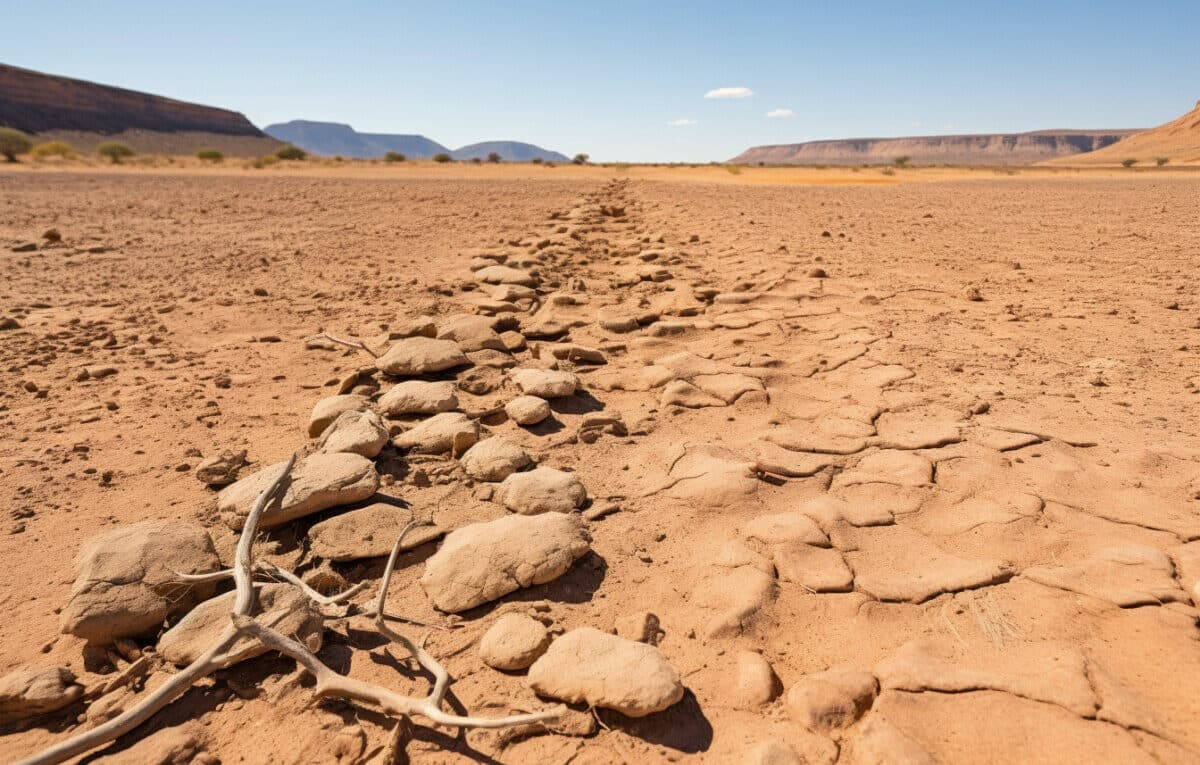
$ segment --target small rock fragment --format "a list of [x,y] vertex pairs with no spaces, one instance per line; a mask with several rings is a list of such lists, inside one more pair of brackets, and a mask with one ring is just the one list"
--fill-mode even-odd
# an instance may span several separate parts
[[547,467],[540,467],[528,472],[511,474],[498,486],[497,500],[510,510],[525,515],[532,515],[550,512],[568,513],[581,506],[587,498],[586,489],[574,474]]
[[469,360],[455,341],[434,339],[422,336],[415,336],[398,341],[383,355],[376,360],[376,366],[381,372],[393,376],[412,376],[441,371],[469,363]]
[[208,486],[225,486],[237,480],[238,471],[246,464],[247,450],[242,450],[238,452],[224,451],[220,455],[206,459],[199,464],[196,470],[196,478]]
[[411,380],[398,383],[382,395],[378,401],[379,412],[385,416],[394,417],[415,414],[435,414],[452,411],[458,408],[459,402],[455,393],[455,386],[452,381],[432,382]]
[[81,697],[84,689],[78,684],[72,671],[65,667],[21,667],[0,678],[0,725],[56,711],[71,704]]
[[[360,455],[342,453],[330,454],[316,453],[299,460],[293,469],[282,500],[269,506],[261,517],[261,527],[268,528],[329,508],[361,501],[373,495],[379,487],[379,476],[372,462]],[[223,489],[217,497],[217,507],[224,521],[233,529],[240,529],[258,497],[277,478],[285,463],[277,463],[256,472]]]
[[533,425],[543,421],[551,416],[551,410],[546,400],[533,395],[522,395],[505,404],[505,412],[516,424],[524,426]]
[[533,461],[519,446],[502,438],[492,437],[478,442],[464,453],[460,459],[461,464],[468,475],[477,480],[495,482],[504,480],[514,473],[528,466]]
[[360,396],[347,394],[332,396],[322,399],[315,405],[310,416],[308,427],[308,434],[310,438],[318,438],[331,423],[341,414],[348,411],[361,411],[366,409],[368,405],[367,400]]
[[318,444],[318,451],[325,453],[345,453],[356,454],[371,459],[377,456],[388,441],[390,431],[377,413],[369,411],[345,411],[324,430]]
[[418,453],[435,454],[447,452],[456,447],[465,450],[478,441],[479,431],[479,423],[459,412],[445,412],[433,416],[394,438],[393,442],[396,447]]
[[502,616],[490,627],[480,640],[479,649],[480,657],[486,665],[495,669],[509,671],[526,669],[544,653],[550,644],[550,636],[545,626],[540,622],[524,614],[510,613]]
[[509,374],[513,381],[524,394],[547,399],[570,396],[574,394],[579,384],[578,378],[572,373],[556,370],[530,369],[516,369]]
[[813,731],[824,732],[839,728],[845,728],[857,721],[872,705],[879,688],[875,676],[867,672],[844,669],[836,669],[806,676],[788,691],[785,701],[790,717]]

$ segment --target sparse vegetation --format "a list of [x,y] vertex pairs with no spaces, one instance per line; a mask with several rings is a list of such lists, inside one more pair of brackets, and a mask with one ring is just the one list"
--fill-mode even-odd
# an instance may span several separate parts
[[630,163],[619,162],[613,164],[612,168],[618,172],[627,172],[630,167]]
[[53,140],[41,143],[33,147],[31,153],[33,158],[38,161],[52,157],[68,158],[74,156],[76,152],[70,144],[64,141]]
[[495,152],[490,152],[487,156],[487,161],[490,163],[499,163],[503,160],[499,153]]
[[394,151],[389,151],[384,156],[384,160],[389,163],[398,162],[404,162],[407,158],[405,154]]
[[201,160],[217,163],[221,162],[224,158],[223,153],[218,150],[212,149],[203,149],[196,152],[196,157]]
[[882,174],[887,176],[891,176],[895,175],[895,169],[890,167],[886,167],[882,170]]
[[293,145],[287,145],[275,151],[275,157],[281,160],[297,161],[306,159],[307,153],[302,149]]
[[438,153],[432,156],[432,160],[437,163],[447,163],[452,161],[452,157],[446,153]]
[[1156,166],[1161,167],[1165,165],[1170,161],[1168,157],[1159,157],[1155,159]]
[[727,172],[734,175],[740,175],[742,171],[741,166],[734,164],[726,164],[724,166]]
[[544,160],[540,157],[534,157],[529,161],[533,164],[542,164]]
[[1130,168],[1136,164],[1138,160],[1132,158],[1129,158],[1122,160],[1121,165],[1126,168]]
[[574,164],[581,165],[587,164],[589,161],[589,155],[585,153],[578,153],[573,157],[572,161]]
[[265,155],[258,158],[253,162],[252,167],[256,169],[261,169],[276,164],[279,160],[277,156],[273,155]]
[[0,129],[0,154],[10,163],[17,161],[17,155],[29,152],[32,148],[32,142],[28,135],[18,130],[4,127]]
[[894,161],[895,166],[900,168],[907,167],[911,161],[911,157],[907,155],[903,155],[895,158]]
[[134,156],[133,150],[125,144],[118,142],[109,142],[100,145],[97,149],[97,153],[102,156],[109,158],[113,164],[119,164],[125,158]]
[[472,157],[470,160],[471,163],[476,164],[482,164],[482,159],[479,157]]

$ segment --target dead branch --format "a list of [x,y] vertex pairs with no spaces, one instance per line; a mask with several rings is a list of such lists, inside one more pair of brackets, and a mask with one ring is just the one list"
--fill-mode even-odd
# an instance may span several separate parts
[[314,336],[314,339],[323,339],[333,343],[365,352],[374,358],[379,358],[380,354],[367,347],[364,342],[347,340],[330,335],[327,333],[321,333]]
[[375,605],[374,624],[379,633],[404,646],[411,656],[435,679],[428,695],[420,698],[404,696],[376,684],[337,674],[305,646],[250,617],[255,602],[253,574],[257,571],[275,576],[297,587],[318,602],[329,604],[342,601],[363,589],[361,584],[335,596],[322,596],[303,583],[297,576],[268,563],[253,561],[252,551],[260,520],[267,507],[280,498],[297,458],[294,453],[272,483],[257,499],[246,520],[237,547],[233,569],[201,575],[180,575],[186,581],[210,581],[233,576],[236,594],[230,623],[207,651],[135,705],[108,722],[78,734],[21,761],[16,765],[57,765],[110,742],[137,728],[189,689],[195,682],[237,661],[232,649],[241,636],[250,636],[270,648],[293,658],[317,680],[314,692],[318,698],[338,697],[371,705],[402,721],[417,715],[435,724],[464,728],[499,728],[540,723],[560,717],[566,709],[560,705],[537,712],[494,718],[453,715],[440,708],[450,683],[449,673],[422,648],[387,625],[384,604],[404,538],[417,522],[409,523],[401,533],[389,557]]

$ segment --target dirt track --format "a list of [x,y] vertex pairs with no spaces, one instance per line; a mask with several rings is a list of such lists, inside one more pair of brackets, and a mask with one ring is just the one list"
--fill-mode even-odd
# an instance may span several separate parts
[[[569,341],[604,351],[606,365],[572,365],[586,392],[555,404],[554,422],[529,429],[493,416],[486,429],[520,444],[542,464],[575,471],[594,505],[614,501],[621,510],[589,524],[594,550],[561,578],[466,613],[462,630],[432,632],[428,647],[452,672],[457,703],[487,713],[543,707],[519,674],[485,668],[474,645],[499,614],[543,600],[555,627],[611,627],[617,617],[648,609],[662,621],[661,649],[689,690],[674,708],[636,721],[601,711],[602,728],[586,738],[541,734],[503,746],[494,734],[419,731],[407,750],[415,761],[589,762],[738,761],[759,741],[784,741],[811,762],[870,761],[877,747],[906,762],[922,749],[936,762],[1200,762],[1200,657],[1196,640],[1200,531],[1200,303],[1194,271],[1200,254],[1200,180],[1182,176],[987,178],[876,186],[817,186],[613,180],[563,173],[553,179],[314,176],[93,173],[0,174],[0,312],[22,325],[0,333],[0,496],[5,497],[0,674],[19,664],[71,666],[86,683],[80,639],[58,633],[80,543],[111,525],[164,516],[204,522],[226,557],[235,536],[214,518],[214,494],[192,475],[201,457],[244,448],[257,469],[301,447],[311,406],[370,358],[350,351],[308,350],[304,339],[324,330],[386,348],[388,332],[415,316],[475,313],[491,290],[471,279],[472,252],[530,259],[542,293],[574,296],[516,314],[524,330],[552,319],[570,326]],[[262,658],[217,675],[116,747],[127,748],[161,727],[180,726],[221,762],[350,762],[375,756],[388,740],[391,721],[343,702],[315,706],[287,659]],[[881,691],[858,723],[813,733],[789,716],[786,693],[808,675],[841,666],[875,674]],[[441,484],[389,449],[377,464],[398,479],[384,490],[448,529],[506,514],[459,474]],[[335,668],[420,694],[426,680],[396,671],[370,636],[330,623],[322,655]],[[28,754],[64,735],[85,709],[81,706],[0,732],[0,761]],[[739,650],[761,651],[784,693],[759,709],[734,704]],[[405,555],[390,607],[416,620],[440,620],[417,583],[434,542]],[[304,531],[336,509],[271,532],[274,553],[300,567],[320,565],[305,553]],[[630,435],[576,438],[585,416],[619,414]],[[380,559],[333,566],[349,582],[378,579]],[[481,410],[515,395],[508,382],[485,396],[462,395],[465,410]],[[53,226],[65,241],[30,253],[9,251]],[[641,328],[617,334],[598,325],[599,314],[639,317]],[[116,374],[79,380],[87,366],[113,366]]]

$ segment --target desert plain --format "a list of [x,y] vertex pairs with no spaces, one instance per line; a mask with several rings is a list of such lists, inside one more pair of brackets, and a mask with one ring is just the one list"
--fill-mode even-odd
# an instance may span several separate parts
[[[233,565],[238,513],[196,474],[211,459],[246,452],[238,477],[329,450],[330,405],[383,427],[364,497],[313,511],[261,531],[258,554],[328,594],[365,582],[348,605],[325,608],[311,646],[332,670],[419,697],[430,687],[402,647],[372,632],[369,612],[393,541],[407,518],[433,525],[398,559],[385,610],[450,673],[446,711],[490,717],[570,705],[559,720],[511,729],[462,731],[414,717],[405,726],[365,704],[313,697],[311,676],[275,651],[223,668],[85,762],[922,763],[1200,762],[1200,294],[1200,174],[1182,170],[839,170],[323,164],[309,169],[204,167],[195,162],[169,167],[24,167],[0,172],[0,561],[0,676],[22,668],[65,667],[60,709],[2,723],[0,761],[16,761],[121,714],[178,671],[159,638],[184,617],[191,585],[175,582],[166,619],[113,640],[79,637],[79,560],[88,541],[144,521],[167,519],[209,535],[215,568]],[[442,564],[458,529],[513,517],[543,518],[569,516],[573,537],[548,582],[533,583],[514,567],[484,594]],[[633,664],[557,660],[557,667],[494,669],[480,645],[501,619],[541,633],[531,656],[589,628],[641,645],[649,679]],[[463,353],[446,369],[387,372],[377,354],[431,334]],[[453,401],[404,412],[392,388],[412,380],[434,383]],[[549,401],[545,419],[519,426],[509,404],[533,390]],[[460,534],[459,563],[487,581],[493,561]],[[468,453],[475,443],[505,443],[482,468]],[[512,482],[536,463],[546,482],[522,491]],[[446,440],[422,427],[435,416],[455,428]]]

